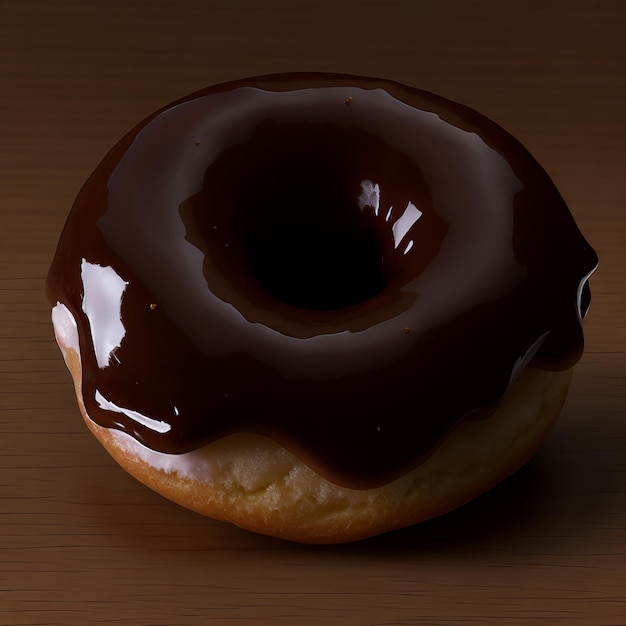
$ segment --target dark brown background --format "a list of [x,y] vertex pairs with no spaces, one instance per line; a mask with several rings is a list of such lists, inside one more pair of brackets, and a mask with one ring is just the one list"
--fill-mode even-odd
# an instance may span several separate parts
[[[626,2],[423,2],[380,1],[60,2],[0,1],[0,624],[245,624],[542,624],[626,624],[626,332],[625,327],[626,159]],[[291,70],[339,71],[393,78],[466,103],[493,118],[524,142],[553,177],[585,234],[600,253],[601,269],[593,278],[593,304],[586,326],[588,345],[562,418],[535,459],[501,487],[461,510],[421,526],[346,547],[303,547],[252,535],[183,510],[152,493],[118,469],[84,427],[75,404],[70,380],[54,342],[42,285],[62,225],[78,188],[114,141],[144,116],[175,98],[212,83],[248,75]]]

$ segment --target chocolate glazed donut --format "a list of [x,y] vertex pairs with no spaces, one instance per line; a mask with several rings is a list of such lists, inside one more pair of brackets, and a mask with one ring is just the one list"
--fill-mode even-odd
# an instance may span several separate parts
[[81,190],[66,225],[46,284],[49,301],[76,321],[82,369],[81,386],[86,413],[97,425],[125,432],[149,449],[170,454],[183,454],[238,431],[270,437],[335,485],[364,490],[387,484],[422,463],[462,420],[480,420],[492,414],[525,367],[567,371],[579,359],[583,348],[582,320],[590,301],[587,280],[598,263],[550,178],[519,142],[479,113],[434,95],[388,81],[339,75],[302,74],[270,76],[219,85],[181,99],[144,120],[112,149]]

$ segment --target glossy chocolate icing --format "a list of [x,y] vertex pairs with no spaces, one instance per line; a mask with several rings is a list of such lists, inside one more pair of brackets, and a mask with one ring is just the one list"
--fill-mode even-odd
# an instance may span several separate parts
[[330,480],[352,487],[371,487],[388,482],[425,459],[459,420],[490,415],[525,365],[564,370],[578,361],[583,349],[582,320],[589,303],[588,277],[598,262],[548,175],[515,139],[477,112],[436,96],[387,81],[346,76],[309,74],[270,76],[216,86],[187,97],[145,119],[112,149],[81,190],[66,224],[47,281],[48,299],[66,306],[78,322],[85,406],[95,423],[125,431],[150,448],[169,453],[186,452],[234,431],[250,431],[273,437]]

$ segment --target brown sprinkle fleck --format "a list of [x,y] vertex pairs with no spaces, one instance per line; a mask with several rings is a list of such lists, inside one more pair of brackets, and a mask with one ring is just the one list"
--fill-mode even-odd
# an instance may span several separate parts
[[352,96],[349,96],[345,101],[345,103],[346,105],[350,105],[352,102]]
[[200,141],[197,139],[196,138],[194,142],[196,146],[199,146],[200,145]]
[[153,311],[157,308],[157,304],[155,303],[151,303],[149,306],[150,310]]
[[410,327],[406,326],[404,328],[405,335],[406,334],[408,335],[410,332]]

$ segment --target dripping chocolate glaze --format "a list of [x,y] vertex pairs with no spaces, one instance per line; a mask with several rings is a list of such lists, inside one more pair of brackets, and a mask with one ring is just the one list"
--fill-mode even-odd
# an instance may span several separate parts
[[277,440],[330,480],[352,487],[371,487],[389,482],[426,458],[459,420],[489,415],[526,364],[546,369],[569,369],[579,358],[583,349],[582,318],[589,304],[588,278],[598,262],[548,175],[515,139],[477,112],[425,92],[386,81],[345,76],[308,74],[265,77],[216,86],[185,98],[147,118],[112,149],[81,190],[64,229],[46,286],[50,304],[63,303],[77,319],[83,370],[84,401],[91,418],[100,425],[124,430],[151,449],[180,454],[235,431],[259,432]]

